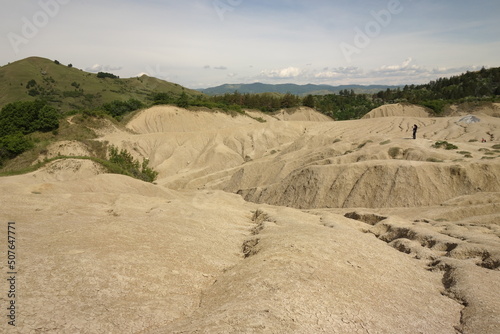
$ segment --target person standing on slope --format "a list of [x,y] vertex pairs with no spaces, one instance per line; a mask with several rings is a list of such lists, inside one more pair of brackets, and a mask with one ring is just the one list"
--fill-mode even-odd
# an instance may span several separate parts
[[418,127],[416,124],[414,124],[413,129],[413,139],[416,139],[416,135]]

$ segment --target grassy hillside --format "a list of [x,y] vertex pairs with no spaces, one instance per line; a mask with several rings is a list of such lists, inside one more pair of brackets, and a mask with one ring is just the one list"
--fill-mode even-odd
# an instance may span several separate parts
[[31,57],[0,67],[0,108],[9,103],[17,101],[29,101],[42,98],[46,100],[52,105],[64,111],[97,107],[115,100],[127,100],[133,98],[145,103],[152,92],[160,92],[178,96],[184,91],[191,96],[202,95],[199,92],[185,88],[177,84],[146,76],[124,79],[98,78],[97,74],[91,73],[47,59],[38,57]]

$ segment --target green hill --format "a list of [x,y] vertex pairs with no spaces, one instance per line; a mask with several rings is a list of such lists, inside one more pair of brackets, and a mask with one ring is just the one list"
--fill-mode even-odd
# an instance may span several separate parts
[[36,99],[43,99],[62,111],[93,108],[97,107],[115,100],[125,101],[132,98],[146,103],[152,93],[166,93],[174,97],[180,96],[183,91],[190,96],[202,95],[202,93],[185,88],[179,85],[144,75],[140,77],[123,79],[117,78],[99,78],[97,74],[86,72],[68,65],[63,65],[56,61],[38,57],[30,57],[0,67],[0,108],[11,102],[20,101],[32,101]]

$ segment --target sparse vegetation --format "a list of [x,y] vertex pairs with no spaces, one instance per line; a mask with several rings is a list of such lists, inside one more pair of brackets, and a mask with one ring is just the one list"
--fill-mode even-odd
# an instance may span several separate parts
[[400,155],[401,155],[403,150],[399,147],[391,147],[388,151],[389,156],[394,159],[395,159]]
[[382,142],[381,141],[380,145],[386,145],[390,143],[391,141],[392,140],[387,140]]
[[426,161],[429,162],[440,163],[444,161],[436,158],[430,157],[431,158],[427,158]]
[[150,160],[144,159],[142,163],[134,159],[130,153],[124,149],[120,150],[114,146],[110,146],[109,151],[109,161],[112,165],[105,167],[112,168],[112,173],[117,173],[126,175],[148,182],[153,182],[159,174],[148,166]]
[[458,149],[458,147],[456,145],[449,143],[446,141],[437,141],[436,143],[431,146],[434,148],[443,148],[446,150],[451,150]]
[[374,141],[370,140],[368,140],[363,143],[359,145],[358,144],[358,149],[360,149],[367,145],[368,143],[372,143]]
[[496,150],[500,150],[500,144],[496,144],[491,147]]

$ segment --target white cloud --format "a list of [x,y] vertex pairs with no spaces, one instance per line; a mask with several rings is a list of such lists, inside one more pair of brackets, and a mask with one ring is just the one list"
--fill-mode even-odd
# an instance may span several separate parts
[[363,71],[357,67],[341,67],[332,69],[326,68],[324,68],[322,72],[316,73],[313,78],[320,79],[339,78],[343,78],[351,76],[358,76],[364,73],[363,72]]
[[98,64],[94,64],[93,66],[85,68],[85,71],[91,72],[96,73],[94,72],[109,71],[118,71],[122,69],[122,67],[121,66],[103,65]]
[[265,70],[261,71],[261,75],[265,77],[272,78],[295,78],[303,74],[303,72],[300,68],[294,67],[287,67],[289,68],[277,69],[269,70]]
[[379,68],[374,70],[373,72],[376,73],[383,73],[387,74],[398,73],[416,73],[424,71],[425,70],[421,67],[417,65],[413,65],[411,64],[413,60],[411,57],[405,60],[402,64],[392,65],[384,65]]

